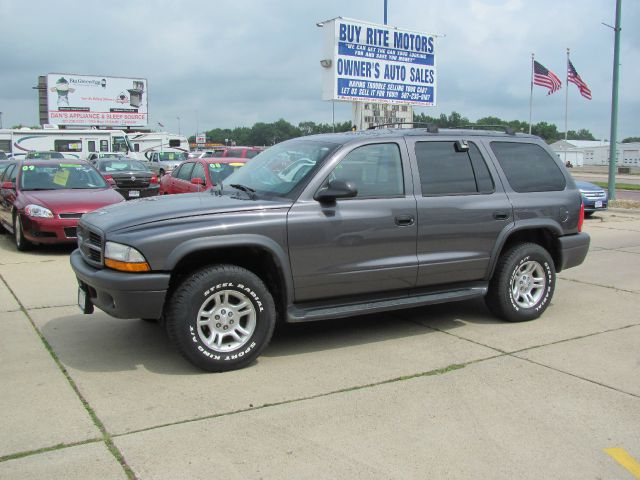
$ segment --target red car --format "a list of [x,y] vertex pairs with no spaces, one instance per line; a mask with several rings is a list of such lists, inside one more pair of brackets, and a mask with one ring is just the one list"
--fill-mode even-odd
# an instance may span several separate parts
[[192,159],[182,163],[169,174],[165,174],[161,179],[160,184],[160,195],[165,194],[171,194],[195,192],[207,190],[215,186],[236,170],[244,165],[249,159],[247,158],[233,158],[229,157],[219,158],[206,157],[208,158]]
[[25,250],[34,244],[73,243],[77,241],[76,232],[78,220],[84,213],[112,204],[124,201],[123,197],[111,187],[95,168],[85,162],[69,160],[23,160],[14,163],[5,170],[0,178],[0,226],[13,233],[17,250]]
[[213,157],[220,158],[232,157],[235,158],[244,158],[249,159],[253,158],[263,151],[265,149],[262,147],[248,147],[238,146],[236,147],[225,147],[218,149],[214,150]]

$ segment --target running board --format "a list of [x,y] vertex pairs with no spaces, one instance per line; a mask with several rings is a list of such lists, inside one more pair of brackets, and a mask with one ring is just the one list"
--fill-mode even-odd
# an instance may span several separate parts
[[482,297],[487,294],[487,285],[447,291],[443,291],[411,296],[358,303],[352,303],[338,306],[324,307],[308,307],[292,306],[288,309],[286,322],[291,323],[298,323],[341,318],[364,314],[368,314],[427,305],[472,299]]

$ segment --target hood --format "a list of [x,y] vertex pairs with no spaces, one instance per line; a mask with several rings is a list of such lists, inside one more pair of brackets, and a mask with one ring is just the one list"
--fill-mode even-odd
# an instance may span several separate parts
[[127,170],[129,171],[107,172],[100,172],[104,176],[110,176],[113,178],[125,178],[129,177],[134,176],[141,178],[150,177],[154,174],[152,172],[144,170]]
[[22,191],[24,204],[37,204],[47,208],[55,214],[64,213],[84,213],[116,203],[124,202],[124,198],[117,192],[109,187],[104,189],[80,189],[74,190],[70,189],[31,191]]
[[583,181],[575,181],[577,188],[583,191],[604,191],[604,189],[592,183]]
[[113,231],[142,224],[195,216],[200,216],[243,211],[280,208],[288,208],[293,203],[287,199],[264,199],[250,200],[242,194],[219,196],[208,192],[155,196],[127,201],[122,204],[112,205],[83,216],[83,223],[87,223],[95,226],[104,232]]

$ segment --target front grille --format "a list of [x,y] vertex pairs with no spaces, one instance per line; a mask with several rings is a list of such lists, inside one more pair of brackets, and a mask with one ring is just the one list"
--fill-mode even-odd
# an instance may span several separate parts
[[589,199],[597,199],[604,198],[605,196],[605,192],[603,191],[597,191],[595,192],[584,192],[584,196]]
[[59,218],[64,219],[79,219],[81,216],[82,218],[83,213],[60,213],[59,216]]
[[113,179],[116,181],[117,187],[122,188],[147,188],[150,183],[150,178],[143,178],[145,177],[140,178],[136,177],[136,179],[132,180],[129,178],[119,178]]
[[102,235],[99,231],[88,228],[85,224],[79,224],[77,230],[78,246],[85,260],[90,264],[101,267],[103,262],[103,240]]
[[75,227],[66,227],[64,228],[65,236],[68,238],[76,238],[77,236],[77,228]]

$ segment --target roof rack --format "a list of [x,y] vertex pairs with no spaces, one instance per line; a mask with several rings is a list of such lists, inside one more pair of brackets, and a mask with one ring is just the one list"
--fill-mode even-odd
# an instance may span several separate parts
[[409,125],[416,126],[425,126],[428,133],[438,133],[438,126],[434,124],[430,123],[420,122],[391,122],[393,123],[388,123],[373,125],[368,128],[368,130],[374,130],[379,128],[383,128],[389,126]]
[[506,134],[511,135],[515,135],[516,131],[512,127],[505,125],[495,125],[473,124],[460,125],[462,126],[451,127],[449,128],[456,129],[469,129],[473,130],[478,129],[502,129]]

